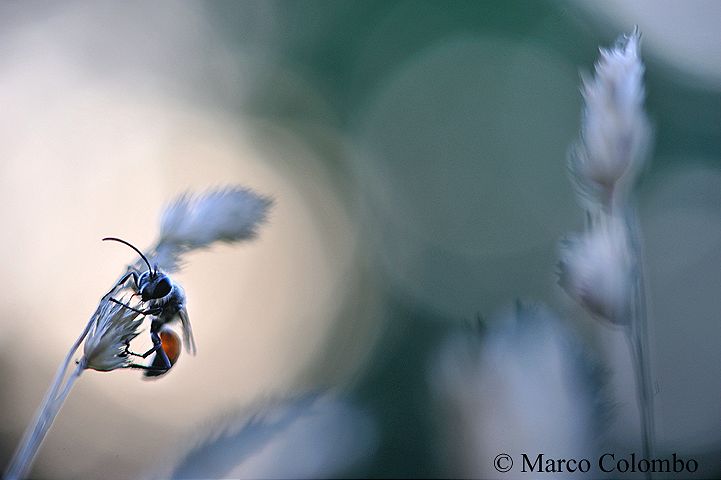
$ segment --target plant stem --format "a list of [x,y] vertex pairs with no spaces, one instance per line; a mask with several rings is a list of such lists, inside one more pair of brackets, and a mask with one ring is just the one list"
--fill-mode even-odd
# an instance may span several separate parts
[[[640,230],[640,226],[634,210],[630,208],[628,225],[634,262],[633,307],[630,327],[628,333],[636,377],[639,408],[641,420],[643,457],[650,461],[654,454],[655,427],[654,406],[654,394],[651,377],[649,343],[648,338],[649,334],[647,317],[642,247]],[[646,478],[651,478],[650,471]]]
[[26,477],[32,465],[34,459],[43,440],[69,393],[71,388],[86,366],[86,358],[82,357],[73,373],[67,379],[65,378],[73,357],[93,326],[98,320],[103,305],[121,286],[117,284],[102,297],[95,311],[79,336],[70,348],[63,361],[57,370],[54,379],[32,421],[28,426],[19,445],[16,450],[6,470],[4,480],[16,480]]
[[[75,370],[63,383],[69,366],[75,353],[93,325],[98,312],[96,311],[76,341],[71,347],[57,371],[53,381],[36,413],[32,423],[28,427],[6,470],[4,479],[9,480],[15,480],[26,477],[39,448],[70,390],[74,382],[80,375],[84,366],[84,361],[80,362]],[[62,392],[58,393],[64,384]]]

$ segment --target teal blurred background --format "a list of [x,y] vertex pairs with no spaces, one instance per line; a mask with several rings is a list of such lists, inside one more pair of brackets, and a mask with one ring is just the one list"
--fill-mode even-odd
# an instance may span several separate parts
[[[98,277],[81,265],[100,237],[128,228],[149,244],[160,205],[180,190],[240,181],[276,197],[279,209],[253,246],[244,248],[236,269],[220,271],[222,260],[190,268],[183,280],[189,295],[222,282],[224,294],[196,294],[198,359],[183,358],[175,369],[196,368],[158,388],[128,376],[117,384],[92,371],[95,383],[74,393],[40,454],[35,473],[44,478],[133,478],[174,459],[174,450],[202,423],[222,411],[248,407],[262,399],[330,388],[340,391],[373,419],[376,433],[361,461],[331,474],[379,477],[435,477],[466,473],[448,462],[449,445],[438,432],[443,420],[430,388],[437,354],[447,336],[476,323],[494,329],[495,312],[519,300],[546,304],[609,373],[605,380],[620,407],[601,443],[608,448],[635,449],[633,387],[621,337],[584,314],[556,285],[557,244],[562,237],[583,227],[584,216],[566,172],[566,151],[578,134],[581,105],[579,72],[590,72],[599,50],[638,24],[641,32],[648,110],[655,132],[655,146],[637,193],[646,251],[660,452],[696,455],[710,477],[719,474],[721,382],[721,98],[721,40],[716,30],[721,4],[701,0],[688,2],[476,1],[282,1],[2,3],[0,9],[0,167],[3,277],[0,286],[9,294],[0,304],[0,464],[5,464],[55,368],[99,295],[127,259],[120,256]],[[151,422],[133,407],[97,406],[120,393],[157,407]],[[217,375],[202,385],[223,398],[222,404],[205,405],[195,379],[211,370]],[[114,442],[89,453],[95,439],[125,425]],[[34,341],[48,328],[63,329],[67,336]],[[47,291],[50,312],[64,312],[51,319],[37,304]],[[39,276],[48,278],[26,293],[15,291]],[[163,418],[162,402],[172,402],[178,410]],[[81,291],[67,291],[78,277],[87,280]],[[130,430],[137,440],[121,448]],[[221,313],[212,307],[235,301]],[[92,403],[98,415],[81,412]]]

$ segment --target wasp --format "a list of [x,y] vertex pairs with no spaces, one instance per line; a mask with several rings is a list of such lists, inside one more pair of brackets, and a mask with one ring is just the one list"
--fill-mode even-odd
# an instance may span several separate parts
[[[153,347],[143,354],[132,353],[129,349],[129,345],[126,346],[126,354],[136,356],[144,359],[155,353],[150,366],[145,368],[145,376],[159,376],[167,372],[177,360],[180,352],[178,336],[166,325],[179,319],[183,329],[183,342],[187,351],[191,354],[195,354],[196,349],[191,326],[186,306],[186,296],[182,287],[159,269],[158,264],[152,265],[144,254],[131,243],[116,237],[105,237],[102,241],[114,241],[122,243],[133,249],[148,267],[145,271],[141,272],[133,267],[129,267],[129,271],[119,280],[111,292],[126,285],[128,281],[132,280],[131,288],[139,295],[146,308],[141,310],[121,302],[110,296],[109,301],[119,304],[133,311],[151,318],[150,334]],[[136,369],[144,366],[133,364]]]

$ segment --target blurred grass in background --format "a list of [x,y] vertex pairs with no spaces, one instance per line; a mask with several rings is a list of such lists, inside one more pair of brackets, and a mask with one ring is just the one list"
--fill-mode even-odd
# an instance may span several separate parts
[[[173,458],[173,443],[159,440],[169,434],[181,443],[191,427],[232,406],[245,407],[259,398],[339,386],[376,420],[377,442],[364,461],[342,475],[432,477],[457,472],[445,462],[428,376],[445,336],[476,321],[493,328],[494,312],[520,299],[548,304],[612,372],[626,364],[613,356],[614,333],[598,327],[556,287],[557,241],[566,233],[581,228],[583,217],[566,174],[566,150],[578,133],[580,113],[579,71],[590,71],[598,49],[639,24],[646,67],[647,109],[655,126],[655,149],[639,190],[650,286],[652,344],[658,388],[659,451],[710,455],[721,450],[718,401],[720,397],[721,279],[721,76],[718,65],[720,42],[704,20],[720,13],[716,2],[693,1],[678,5],[631,2],[632,6],[543,1],[428,2],[420,1],[189,2],[185,3],[7,3],[0,6],[0,82],[6,93],[0,131],[0,172],[6,210],[21,209],[23,217],[3,216],[3,224],[25,222],[20,235],[7,228],[0,238],[5,269],[1,285],[10,295],[0,306],[4,333],[0,335],[0,402],[3,419],[28,418],[62,353],[32,346],[48,314],[33,303],[45,290],[12,296],[19,270],[34,278],[55,262],[48,310],[65,312],[50,321],[72,338],[89,308],[71,310],[64,286],[87,274],[64,266],[81,262],[95,239],[127,228],[150,229],[163,201],[182,189],[237,180],[277,197],[280,209],[234,269],[215,274],[222,261],[188,268],[186,288],[200,351],[198,358],[182,358],[172,375],[194,363],[197,370],[164,388],[129,379],[98,394],[105,377],[70,397],[79,407],[68,406],[38,462],[38,476],[57,478],[105,474],[114,479],[150,471],[159,458]],[[109,424],[75,410],[120,393],[141,398],[139,409],[152,402],[196,403],[166,418],[155,417],[132,447],[106,447],[90,454],[73,443],[82,429],[85,445],[117,424],[148,421],[133,408],[105,410],[118,419]],[[56,244],[35,263],[23,260],[46,248],[44,206],[27,212],[18,203],[31,182],[36,190],[51,186],[60,217],[73,218],[75,205],[85,205],[87,238],[73,251]],[[97,127],[62,121],[74,107],[57,85],[71,84],[103,100],[84,117],[88,124],[109,122],[107,139],[133,145],[139,132],[164,139],[150,148],[132,148],[133,164],[117,158],[103,171],[105,150],[89,148],[81,140]],[[0,461],[8,460],[25,423],[0,421]],[[224,404],[205,407],[194,382],[207,369],[218,374],[206,387],[224,398]],[[59,160],[54,145],[36,147],[61,128],[81,133]],[[223,285],[226,296],[209,294],[193,314],[193,281],[212,290],[214,281]],[[39,150],[68,177],[43,177],[44,163],[25,160]],[[659,37],[664,28],[685,47],[680,65]],[[633,423],[605,442],[617,448],[633,446]],[[257,384],[238,373],[261,363],[273,379]],[[91,305],[107,286],[100,280],[83,287],[83,305]],[[48,72],[34,65],[45,61],[57,68],[32,91],[25,79]],[[289,319],[304,297],[290,295],[301,283],[312,307]],[[264,303],[287,299],[272,321],[264,319]],[[193,172],[216,154],[221,166],[198,178]],[[72,190],[76,178],[92,183],[100,179],[107,188]],[[252,315],[234,314],[265,291]],[[271,260],[308,258],[279,271]],[[52,238],[67,238],[76,226],[57,226]],[[114,215],[97,212],[96,196],[104,206],[117,204]],[[113,278],[124,260],[120,258],[104,278]],[[37,103],[14,102],[23,91]],[[36,387],[17,387],[33,375]],[[634,404],[632,393],[613,400]],[[148,183],[158,189],[147,198],[143,194]],[[147,123],[131,121],[141,110]],[[212,308],[233,301],[222,313]],[[71,342],[57,340],[59,352]],[[269,331],[255,334],[254,323]],[[608,381],[623,384],[622,374]]]

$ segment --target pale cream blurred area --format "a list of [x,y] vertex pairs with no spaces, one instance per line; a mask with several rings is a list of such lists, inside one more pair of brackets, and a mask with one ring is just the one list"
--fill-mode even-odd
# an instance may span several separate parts
[[[328,172],[326,157],[343,148],[343,139],[331,130],[325,132],[325,151],[309,144],[280,125],[234,113],[231,106],[242,102],[247,92],[244,82],[258,75],[267,61],[263,51],[230,52],[206,19],[205,4],[193,2],[69,2],[2,5],[0,9],[0,253],[0,403],[0,434],[16,442],[31,418],[64,354],[82,329],[100,298],[135,255],[129,248],[99,241],[104,236],[120,236],[144,249],[154,240],[162,207],[179,193],[238,183],[275,199],[272,211],[255,240],[240,245],[220,246],[188,256],[186,268],[173,278],[184,286],[198,349],[194,358],[184,352],[171,372],[159,381],[143,382],[139,371],[86,372],[73,390],[43,446],[33,472],[43,478],[134,478],[173,458],[176,446],[199,432],[197,427],[227,410],[240,408],[262,398],[322,387],[352,376],[372,345],[375,328],[373,281],[361,265],[356,225],[344,191]],[[244,25],[248,41],[263,40],[274,33],[267,4],[248,4]],[[291,74],[275,69],[287,89],[296,88]],[[347,316],[349,304],[361,304],[363,316]],[[352,297],[359,284],[363,298]]]

